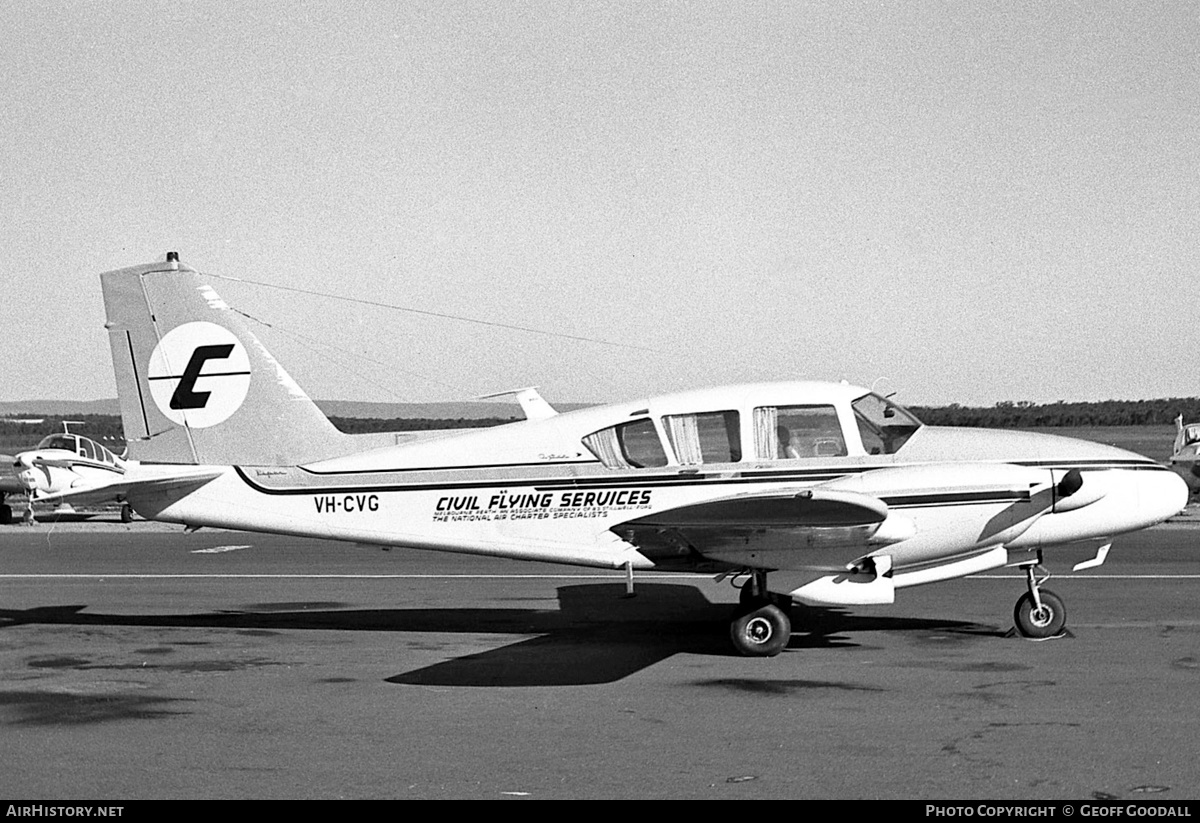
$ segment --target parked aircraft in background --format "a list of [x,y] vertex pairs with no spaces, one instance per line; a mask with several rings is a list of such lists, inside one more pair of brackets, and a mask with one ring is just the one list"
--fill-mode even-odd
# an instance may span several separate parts
[[514,396],[520,405],[527,419],[533,420],[544,419],[555,416],[558,412],[546,401],[541,396],[536,387],[526,387],[522,388],[493,393],[481,396],[480,400],[509,396]]
[[740,603],[729,624],[734,647],[744,655],[774,656],[789,643],[791,603],[845,606],[892,603],[898,590],[1011,565],[1025,570],[1027,591],[1016,603],[1015,622],[1022,635],[1041,638],[1061,632],[1066,618],[1062,600],[1040,585],[1043,551],[1068,547],[1088,558],[1075,569],[1102,564],[1115,536],[1159,523],[1185,506],[1188,489],[1173,472],[1147,458],[1108,446],[1047,435],[926,426],[902,407],[862,387],[818,382],[763,383],[686,392],[556,414],[534,412],[528,419],[488,429],[438,433],[390,447],[366,450],[336,430],[201,275],[170,255],[166,262],[108,272],[101,276],[122,417],[131,456],[143,461],[124,493],[138,514],[155,520],[340,540],[360,544],[431,549],[624,570],[666,569],[712,572],[740,587]]
[[1183,416],[1179,415],[1175,420],[1177,432],[1170,461],[1171,467],[1184,479],[1192,493],[1200,491],[1200,423],[1184,425]]
[[[127,462],[96,441],[70,432],[64,422],[64,432],[45,437],[34,448],[5,459],[5,465],[11,466],[11,472],[1,487],[5,493],[24,493],[28,495],[28,505],[24,517],[25,521],[33,521],[35,503],[80,503],[121,500],[120,487],[128,467]],[[11,522],[11,506],[3,505],[0,509],[0,522]],[[122,519],[128,522],[132,510],[123,502]]]

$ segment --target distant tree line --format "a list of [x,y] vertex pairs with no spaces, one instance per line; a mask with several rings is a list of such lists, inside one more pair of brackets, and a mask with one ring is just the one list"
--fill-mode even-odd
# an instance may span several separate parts
[[[17,414],[0,419],[0,445],[6,452],[31,447],[46,435],[62,432],[64,420],[69,421],[69,431],[104,443],[116,451],[123,449],[124,435],[120,417],[116,415],[86,414],[67,417],[60,415],[45,415],[31,412]],[[397,418],[387,419],[330,417],[331,422],[342,432],[352,434],[378,432],[417,431],[445,429],[488,427],[510,422],[516,418]],[[21,422],[17,420],[38,420],[39,423]]]
[[[1183,414],[1185,422],[1200,422],[1200,398],[1168,398],[1142,401],[1061,402],[1041,404],[1024,401],[1002,401],[991,407],[973,407],[954,404],[942,407],[915,406],[909,407],[923,422],[933,425],[1009,428],[1164,425],[1172,423],[1177,415]],[[28,412],[0,419],[0,444],[9,449],[32,445],[46,435],[63,431],[63,420],[71,421],[70,431],[108,443],[122,443],[124,438],[120,417],[116,415],[84,414],[68,417]],[[512,422],[518,418],[382,418],[330,417],[330,421],[341,431],[350,434],[380,432],[489,427]],[[22,419],[42,419],[37,424],[16,422]]]
[[[83,435],[94,440],[124,439],[120,417],[116,415],[86,414],[68,416],[58,415],[48,415],[29,412],[16,414],[0,419],[0,436],[24,436],[36,441],[47,435],[64,431],[63,422],[69,421],[69,432]],[[19,420],[39,420],[39,423],[17,422]]]
[[932,425],[965,426],[991,428],[1017,428],[1095,426],[1127,426],[1172,424],[1177,415],[1182,414],[1186,422],[1200,421],[1200,398],[1168,398],[1155,400],[1134,401],[1114,400],[1090,402],[1036,404],[1028,401],[1002,401],[991,407],[970,407],[954,404],[944,407],[909,407],[924,422]]
[[512,422],[517,418],[459,418],[449,419],[427,418],[395,418],[385,419],[341,417],[330,416],[330,420],[339,431],[349,434],[384,432],[415,431],[490,427]]

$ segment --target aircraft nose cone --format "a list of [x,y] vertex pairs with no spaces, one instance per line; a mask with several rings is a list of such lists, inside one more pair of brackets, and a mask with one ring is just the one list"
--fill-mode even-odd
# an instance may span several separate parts
[[1186,482],[1175,472],[1153,472],[1155,482],[1142,495],[1142,504],[1144,508],[1151,509],[1154,514],[1161,515],[1158,520],[1165,520],[1181,511],[1189,502],[1190,490]]

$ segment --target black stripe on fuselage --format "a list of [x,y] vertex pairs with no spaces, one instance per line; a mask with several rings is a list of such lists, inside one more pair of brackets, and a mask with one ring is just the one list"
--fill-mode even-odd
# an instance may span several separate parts
[[549,462],[543,461],[519,463],[462,465],[437,467],[399,468],[356,470],[319,471],[306,466],[296,466],[295,468],[315,477],[333,477],[355,475],[384,474],[396,474],[426,472],[487,470],[509,470],[527,468],[540,468],[583,465],[600,466],[600,460],[585,460],[561,461]]
[[58,467],[66,468],[72,471],[77,466],[95,469],[101,469],[124,475],[126,471],[119,467],[105,463],[89,461],[85,459],[80,459],[71,461],[64,460],[60,462],[67,465],[58,464]]
[[[361,476],[375,474],[403,474],[454,471],[508,470],[528,468],[545,468],[582,465],[599,466],[599,460],[579,460],[581,461],[535,462],[387,468],[355,470],[320,471],[307,466],[294,466],[298,470],[315,477]],[[1170,469],[1145,458],[1120,460],[1039,461],[979,461],[1007,465],[1017,465],[1026,467],[1056,469],[1086,468],[1095,469],[1103,468]],[[815,469],[802,469],[794,468],[758,471],[755,476],[767,477],[773,475],[788,477],[813,471],[828,473],[847,474],[857,470],[869,470],[889,468],[905,468],[918,465],[927,465],[927,463],[883,464],[874,466],[849,468],[825,466]],[[674,470],[681,474],[704,475],[700,469],[683,468]],[[733,470],[740,475],[746,470]]]
[[[271,487],[254,481],[243,467],[232,467],[246,484],[260,493],[271,495],[295,495],[463,490],[493,488],[533,488],[538,491],[579,490],[617,490],[630,487],[651,488],[724,485],[738,486],[788,482],[814,484],[875,470],[908,467],[904,465],[889,464],[872,466],[825,467],[800,470],[783,470],[723,472],[706,473],[687,470],[683,473],[588,477],[479,478],[433,482],[372,482],[354,484]],[[1169,471],[1166,467],[1148,461],[1080,461],[1073,463],[1038,462],[1000,463],[996,465],[1018,465],[1041,468],[1062,468],[1158,470]],[[955,493],[949,495],[966,504],[966,494],[1003,495],[1006,500],[1028,499],[1028,492],[1005,491],[1001,492]],[[925,504],[911,501],[921,497],[897,495],[893,498],[898,506]],[[349,479],[358,473],[338,472],[339,476]],[[517,466],[488,466],[493,471]],[[445,472],[461,470],[455,467],[439,470]],[[947,495],[933,495],[940,500]]]

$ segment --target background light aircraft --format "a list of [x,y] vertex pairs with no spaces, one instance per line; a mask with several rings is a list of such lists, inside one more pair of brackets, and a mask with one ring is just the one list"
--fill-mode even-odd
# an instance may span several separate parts
[[1177,429],[1170,465],[1184,480],[1192,493],[1200,491],[1200,423],[1183,424],[1183,416],[1179,415],[1175,421]]
[[393,446],[364,450],[353,438],[337,431],[200,274],[168,255],[168,261],[101,274],[121,411],[131,456],[143,462],[125,494],[138,513],[155,520],[342,540],[365,545],[412,547],[625,570],[630,583],[637,569],[682,569],[712,572],[740,587],[740,604],[730,621],[730,637],[739,653],[760,656],[777,654],[788,644],[792,602],[845,606],[892,603],[899,589],[1013,565],[1026,571],[1026,589],[1013,610],[1017,628],[1026,636],[1046,638],[1063,630],[1066,609],[1038,575],[1045,549],[1074,548],[1082,568],[1102,564],[1114,536],[1157,524],[1185,506],[1188,489],[1173,472],[1147,458],[1104,445],[1045,435],[928,426],[886,398],[852,385],[810,382],[763,383],[680,393],[556,414],[532,413],[528,419],[489,429],[439,433]]
[[[26,521],[33,521],[35,503],[81,503],[114,500],[121,500],[120,489],[128,467],[127,462],[96,441],[70,432],[64,422],[64,433],[46,436],[33,449],[20,452],[5,462],[12,470],[2,487],[6,493],[21,492],[28,494],[28,504],[24,517]],[[7,523],[11,520],[11,508],[5,504],[0,510],[0,521]],[[127,522],[131,517],[130,506],[122,503],[122,519]]]

